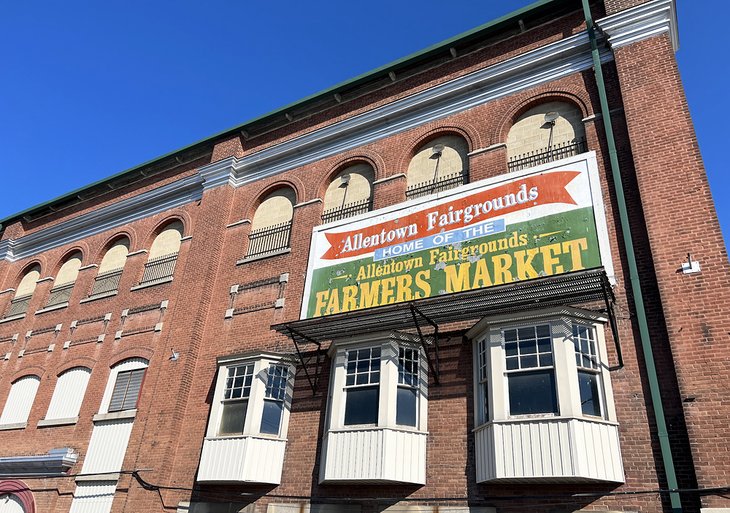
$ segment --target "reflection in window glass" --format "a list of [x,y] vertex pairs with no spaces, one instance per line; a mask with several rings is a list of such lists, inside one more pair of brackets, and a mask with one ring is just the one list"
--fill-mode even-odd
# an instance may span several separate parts
[[511,415],[543,413],[558,413],[557,399],[554,376],[551,330],[549,323],[541,325],[507,329],[503,330],[503,337],[509,393],[510,411]]
[[419,351],[416,349],[399,347],[398,372],[398,381],[397,400],[396,423],[400,425],[416,426],[417,418],[417,400],[419,376]]
[[280,425],[286,395],[287,381],[289,372],[287,367],[279,365],[270,365],[267,374],[267,383],[265,393],[264,406],[260,429],[260,433],[279,435]]

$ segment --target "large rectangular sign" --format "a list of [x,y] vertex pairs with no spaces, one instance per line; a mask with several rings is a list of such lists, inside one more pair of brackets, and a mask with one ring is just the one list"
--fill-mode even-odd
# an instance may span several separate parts
[[604,212],[594,152],[466,185],[431,197],[407,202],[356,217],[316,227],[313,233],[301,318],[311,318],[515,282],[602,266],[612,275]]

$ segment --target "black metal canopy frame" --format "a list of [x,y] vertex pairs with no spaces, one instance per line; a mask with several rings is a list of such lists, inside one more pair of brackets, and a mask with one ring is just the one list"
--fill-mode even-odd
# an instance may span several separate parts
[[[553,276],[537,278],[520,282],[437,296],[412,301],[273,325],[272,329],[288,336],[292,339],[310,385],[315,393],[319,382],[322,342],[373,332],[394,330],[415,329],[424,349],[435,383],[439,384],[439,354],[438,342],[439,326],[451,322],[481,319],[486,316],[553,306],[561,306],[598,300],[604,300],[617,351],[618,368],[623,366],[617,327],[613,308],[615,296],[603,267]],[[316,375],[311,375],[303,358],[302,347],[313,343],[316,347]],[[431,336],[423,334],[427,324],[435,331]],[[429,356],[428,346],[434,347],[434,360]]]

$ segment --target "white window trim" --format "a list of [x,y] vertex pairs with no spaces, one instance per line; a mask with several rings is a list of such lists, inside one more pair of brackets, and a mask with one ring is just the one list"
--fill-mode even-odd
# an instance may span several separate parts
[[[346,431],[369,430],[376,428],[382,428],[423,433],[427,433],[428,395],[428,367],[425,355],[417,337],[397,332],[381,332],[333,342],[329,352],[332,362],[331,380],[327,410],[327,431]],[[380,372],[378,424],[344,425],[346,397],[346,370],[348,350],[372,347],[381,347],[381,363]],[[398,378],[398,359],[400,346],[419,350],[420,355],[416,426],[400,425],[396,423]]]
[[[474,361],[473,369],[475,390],[474,397],[475,427],[479,427],[490,423],[533,418],[576,418],[613,423],[617,422],[608,363],[604,327],[607,320],[604,316],[591,311],[567,307],[560,307],[542,310],[495,316],[483,319],[466,334],[473,341]],[[559,414],[547,413],[543,414],[511,415],[509,411],[509,395],[502,330],[515,327],[549,323],[551,328],[553,355],[553,367]],[[595,329],[597,349],[600,360],[599,392],[601,403],[602,417],[587,415],[582,413],[576,361],[571,328],[573,323],[590,326]],[[479,382],[479,342],[487,339],[487,362],[488,368],[487,387],[489,412],[482,414],[483,395]]]
[[[257,353],[252,355],[229,356],[218,359],[218,370],[216,375],[214,395],[206,435],[207,439],[222,439],[248,437],[252,436],[280,440],[285,440],[288,433],[288,424],[292,400],[294,377],[296,369],[289,360],[289,356],[272,353]],[[254,364],[253,377],[247,404],[243,433],[219,435],[218,433],[223,411],[222,407],[228,368],[247,364]],[[286,366],[289,371],[279,431],[278,435],[259,432],[263,413],[269,365],[277,365]]]
[[[137,357],[122,361],[111,368],[109,376],[99,410],[98,414],[109,414],[108,410],[113,392],[117,379],[118,374],[122,372],[148,368],[149,364],[148,360]],[[143,391],[140,388],[140,397]],[[136,407],[134,410],[124,410],[127,411],[136,411]]]

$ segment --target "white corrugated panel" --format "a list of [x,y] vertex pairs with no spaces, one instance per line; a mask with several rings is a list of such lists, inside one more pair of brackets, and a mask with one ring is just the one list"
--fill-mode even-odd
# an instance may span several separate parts
[[60,419],[77,417],[84,397],[91,370],[84,367],[76,367],[65,372],[59,376],[45,419]]
[[10,424],[26,422],[30,412],[40,381],[39,376],[26,376],[16,381],[12,386],[0,418],[0,424]]
[[327,434],[324,446],[324,464],[321,482],[347,481],[368,482],[391,482],[425,484],[427,433],[382,428],[373,428],[348,431],[334,431]]
[[477,482],[482,482],[502,479],[517,480],[539,480],[549,482],[562,482],[596,480],[616,482],[623,482],[624,478],[618,439],[618,427],[609,423],[584,419],[542,418],[521,421],[495,422],[479,428],[475,434]]
[[116,481],[94,481],[92,482],[78,482],[74,495],[69,513],[110,513],[116,488]]
[[211,439],[205,439],[198,474],[197,482],[249,482],[273,484],[280,484],[286,441],[283,440],[244,436],[238,437]]
[[82,469],[82,474],[95,474],[107,472],[117,472],[121,470],[133,424],[134,419],[120,419],[100,422],[96,422],[92,431],[92,435]]
[[25,513],[25,510],[20,500],[14,495],[10,494],[0,496],[0,513]]

